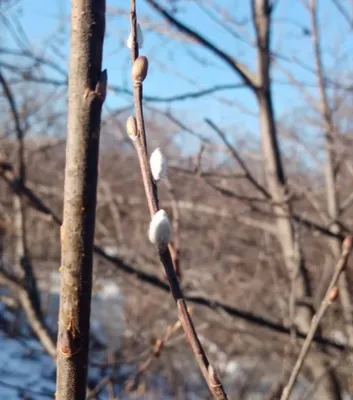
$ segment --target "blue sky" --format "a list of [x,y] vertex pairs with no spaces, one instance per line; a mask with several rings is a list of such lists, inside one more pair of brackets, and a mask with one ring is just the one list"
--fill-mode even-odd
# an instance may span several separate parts
[[[141,53],[147,55],[150,61],[149,75],[145,82],[145,94],[153,96],[170,96],[211,87],[217,84],[240,83],[238,76],[210,53],[197,45],[174,39],[168,34],[157,33],[149,27],[149,22],[161,28],[163,20],[141,0],[137,0],[137,8],[145,38],[145,43]],[[248,89],[237,89],[219,92],[214,95],[194,100],[172,103],[150,103],[155,107],[165,110],[170,109],[180,118],[203,134],[209,133],[202,119],[207,116],[224,128],[231,135],[235,131],[237,136],[252,135],[258,138],[258,124],[256,102]],[[70,2],[66,0],[20,0],[17,5],[8,8],[5,15],[12,22],[20,20],[28,39],[27,45],[33,50],[47,57],[52,58],[66,69],[69,48]],[[295,56],[312,67],[312,45],[310,37],[303,35],[303,28],[310,27],[309,15],[300,1],[280,0],[274,16],[273,46],[275,50],[289,58]],[[130,67],[129,52],[124,44],[129,32],[129,20],[122,7],[128,7],[129,1],[114,1],[107,1],[107,34],[104,51],[104,68],[108,69],[109,83],[130,88]],[[331,0],[320,0],[319,7],[326,66],[337,71],[342,67],[342,78],[352,62],[347,59],[347,54],[351,54],[353,45],[352,35],[348,36],[349,28],[341,16],[333,8]],[[235,38],[224,29],[212,21],[196,2],[182,2],[177,17],[247,65],[252,71],[256,68],[254,51],[246,44]],[[274,67],[273,76],[276,82],[274,86],[274,98],[277,118],[287,118],[294,108],[307,108],[308,106],[299,90],[288,85],[288,76]],[[217,0],[216,4],[238,20],[242,20],[249,17],[249,0]],[[281,62],[281,67],[289,71],[299,81],[315,85],[314,75],[290,62]],[[131,98],[123,93],[109,93],[106,104],[109,109],[114,109],[131,103]],[[187,148],[193,152],[199,143],[189,136],[185,136]],[[5,47],[16,47],[7,29],[0,25],[5,32]],[[253,37],[250,23],[241,35]],[[308,93],[317,96],[317,91],[314,86],[308,89]],[[337,62],[342,54],[346,57],[338,66]],[[332,50],[336,52],[336,58],[331,57]],[[148,24],[142,18],[148,19]]]

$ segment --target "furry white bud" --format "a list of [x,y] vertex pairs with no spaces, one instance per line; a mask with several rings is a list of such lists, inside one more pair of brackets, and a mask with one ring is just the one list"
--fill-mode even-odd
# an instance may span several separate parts
[[155,245],[160,249],[165,249],[168,245],[171,239],[172,228],[168,217],[165,211],[161,209],[154,215],[150,223],[148,234],[149,239],[151,243]]
[[167,174],[167,160],[162,152],[160,148],[156,148],[152,153],[150,159],[150,166],[152,174],[153,177],[155,181],[158,181],[163,179],[166,178]]
[[[143,34],[140,26],[138,22],[137,24],[137,33],[136,31],[137,36],[137,40],[138,48],[141,49],[143,48],[143,43],[144,39],[143,38]],[[126,46],[130,49],[132,48],[132,42],[133,44],[132,38],[132,34],[131,32],[126,42]]]

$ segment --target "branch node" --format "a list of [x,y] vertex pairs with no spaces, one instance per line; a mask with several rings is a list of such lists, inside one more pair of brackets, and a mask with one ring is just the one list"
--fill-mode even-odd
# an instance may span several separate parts
[[208,372],[210,384],[213,386],[211,387],[219,387],[221,385],[218,378],[215,369],[211,366],[213,365],[209,365],[208,368]]
[[68,329],[66,329],[60,334],[58,342],[58,351],[66,358],[70,358],[78,353],[81,349],[80,339],[75,335],[73,335],[72,331],[69,327]]

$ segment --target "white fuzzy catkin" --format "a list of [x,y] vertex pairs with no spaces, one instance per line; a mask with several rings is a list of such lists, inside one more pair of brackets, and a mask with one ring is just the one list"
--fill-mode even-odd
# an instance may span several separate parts
[[[140,26],[138,22],[137,25],[137,40],[138,48],[141,49],[143,48],[143,43],[144,39],[143,38],[143,34]],[[132,48],[132,34],[131,32],[126,42],[126,46],[130,49]]]
[[152,244],[156,245],[159,249],[163,249],[167,247],[171,239],[172,228],[168,217],[165,211],[161,209],[154,215],[150,223],[148,234],[149,239]]
[[167,160],[162,152],[160,148],[156,148],[152,153],[150,159],[150,166],[152,174],[153,177],[155,181],[158,181],[163,179],[166,178],[167,174]]

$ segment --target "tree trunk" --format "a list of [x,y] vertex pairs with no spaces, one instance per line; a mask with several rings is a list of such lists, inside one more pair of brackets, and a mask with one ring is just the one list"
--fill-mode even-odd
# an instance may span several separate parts
[[95,220],[101,111],[106,89],[106,71],[101,72],[102,52],[105,28],[105,0],[72,0],[71,31],[71,46],[69,80],[68,131],[66,157],[64,203],[63,223],[61,229],[61,280],[57,366],[57,387],[56,400],[84,400],[86,396],[86,389],[88,365],[89,328],[92,281],[92,260]]
[[[299,256],[295,245],[291,205],[287,198],[286,179],[279,148],[271,90],[270,63],[270,28],[271,8],[269,0],[253,0],[253,18],[256,31],[258,55],[258,84],[257,95],[259,107],[263,157],[268,187],[274,203],[273,208],[274,213],[278,216],[276,222],[278,237],[287,270],[293,284],[294,298],[299,299],[311,296],[310,284],[304,264]],[[327,366],[320,354],[318,353],[308,358],[306,363],[313,375],[314,380],[322,379],[318,397],[327,400],[341,400],[338,382],[333,372],[328,374]],[[303,332],[308,332],[313,314],[313,310],[305,306],[297,306],[294,319],[295,325]]]

